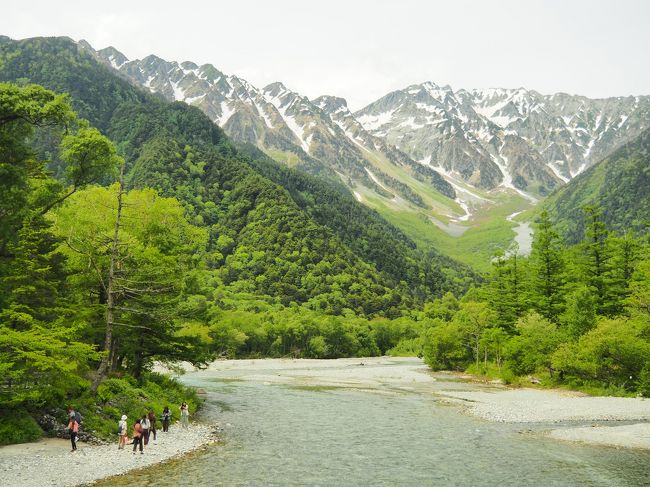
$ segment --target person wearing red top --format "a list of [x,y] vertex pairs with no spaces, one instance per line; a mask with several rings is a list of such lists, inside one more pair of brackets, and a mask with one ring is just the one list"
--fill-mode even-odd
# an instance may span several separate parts
[[69,429],[72,448],[71,453],[77,450],[76,442],[78,431],[79,425],[72,413],[69,418],[69,423],[67,428]]
[[142,427],[139,420],[137,420],[134,425],[133,430],[133,454],[135,454],[138,444],[140,449],[140,453],[143,454],[143,444],[142,431]]

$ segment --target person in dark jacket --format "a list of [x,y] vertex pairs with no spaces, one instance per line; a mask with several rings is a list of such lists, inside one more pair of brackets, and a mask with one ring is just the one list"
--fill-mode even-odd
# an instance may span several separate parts
[[163,432],[168,432],[169,430],[169,426],[171,418],[171,413],[168,406],[165,406],[165,407],[162,413],[162,418]]
[[153,435],[153,441],[156,441],[156,417],[153,411],[150,410],[147,416],[150,424],[150,435]]

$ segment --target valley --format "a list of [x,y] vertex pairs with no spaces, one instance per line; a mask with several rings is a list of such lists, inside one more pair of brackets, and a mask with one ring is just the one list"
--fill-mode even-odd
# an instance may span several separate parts
[[[116,421],[172,405],[177,420],[181,401],[213,423],[225,420],[224,441],[160,470],[162,476],[180,484],[190,475],[226,483],[321,485],[353,474],[356,484],[421,485],[434,478],[450,485],[567,481],[578,486],[588,474],[594,485],[620,485],[646,478],[645,452],[604,450],[557,440],[595,441],[600,445],[627,445],[630,435],[647,427],[598,428],[595,437],[581,422],[610,419],[647,421],[650,392],[650,107],[647,95],[598,99],[520,89],[462,90],[427,82],[391,91],[360,108],[335,95],[307,97],[276,81],[261,88],[208,64],[168,61],[153,55],[131,61],[114,47],[96,50],[87,42],[64,37],[0,38],[0,324],[0,414],[0,444],[26,443],[47,435],[68,437],[66,405],[83,412],[83,441],[114,440]],[[78,466],[51,471],[61,484],[76,478],[85,481],[138,466],[113,457],[94,472]],[[158,472],[137,475],[143,486],[161,482]],[[188,434],[183,448],[193,448],[210,438]],[[412,468],[408,461],[430,462],[432,450],[438,455],[432,468]],[[179,445],[161,442],[167,459]],[[505,470],[492,456],[514,460]],[[25,469],[46,467],[26,457]],[[2,466],[14,478],[24,469]],[[301,455],[284,455],[298,443]],[[514,420],[535,424],[523,431]],[[622,397],[585,399],[585,394]]]
[[236,142],[256,145],[277,161],[307,172],[340,180],[360,202],[376,210],[425,249],[433,245],[447,255],[485,272],[494,254],[512,251],[512,243],[519,240],[520,252],[530,244],[521,242],[523,231],[507,216],[527,210],[648,127],[649,96],[592,99],[560,93],[546,96],[527,89],[456,89],[427,82],[390,93],[358,111],[352,111],[343,98],[327,95],[311,100],[277,82],[260,89],[238,76],[225,74],[211,64],[199,65],[192,62],[167,61],[152,54],[141,60],[130,60],[114,47],[97,50],[83,40],[78,45],[136,86],[140,86],[171,101],[183,101],[201,109]]

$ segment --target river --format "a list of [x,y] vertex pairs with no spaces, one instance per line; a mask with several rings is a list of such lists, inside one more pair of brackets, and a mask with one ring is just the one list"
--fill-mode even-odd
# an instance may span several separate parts
[[431,374],[418,359],[349,359],[338,361],[229,361],[208,370],[186,374],[182,379],[187,384],[203,388],[207,392],[203,419],[219,422],[223,430],[221,443],[179,460],[98,485],[162,486],[436,486],[523,486],[615,486],[648,485],[650,455],[647,451],[590,446],[554,440],[543,435],[543,431],[558,425],[492,423],[463,414],[460,407],[445,400],[444,391],[491,390],[490,386],[471,383],[449,374]]
[[517,244],[517,254],[524,256],[528,256],[532,250],[533,230],[529,222],[514,222],[514,218],[523,211],[518,211],[508,216],[506,220],[510,222],[516,223],[516,225],[513,229],[515,232],[515,236],[513,242]]

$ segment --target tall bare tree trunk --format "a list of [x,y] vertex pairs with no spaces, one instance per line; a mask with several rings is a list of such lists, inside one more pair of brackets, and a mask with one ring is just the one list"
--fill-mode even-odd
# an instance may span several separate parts
[[113,334],[114,310],[115,306],[114,293],[114,279],[116,263],[118,255],[119,235],[122,207],[122,199],[124,192],[124,164],[122,164],[120,174],[119,186],[117,200],[117,212],[114,229],[114,234],[112,244],[108,279],[106,289],[107,298],[106,327],[104,350],[106,353],[99,366],[91,388],[93,392],[96,391],[99,385],[107,375],[112,348]]

